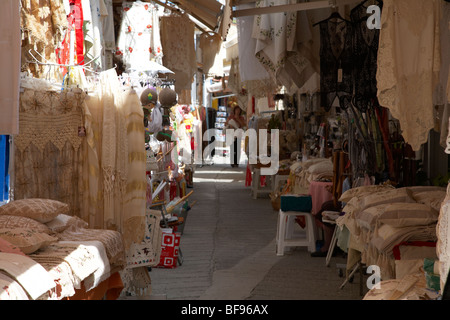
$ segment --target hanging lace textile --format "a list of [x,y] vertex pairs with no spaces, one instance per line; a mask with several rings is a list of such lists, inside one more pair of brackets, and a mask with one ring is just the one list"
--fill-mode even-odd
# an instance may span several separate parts
[[108,12],[104,0],[82,0],[83,12],[83,25],[85,33],[84,42],[85,51],[84,58],[84,64],[89,63],[89,65],[95,72],[103,71],[105,66],[105,45],[103,27],[103,23],[108,15]]
[[110,229],[119,231],[123,234],[125,248],[128,249],[132,243],[141,243],[144,237],[145,229],[146,180],[145,171],[146,160],[145,149],[145,138],[143,122],[143,112],[139,98],[135,91],[120,85],[115,68],[100,73],[99,91],[87,99],[84,104],[85,114],[86,141],[84,145],[83,154],[87,162],[83,170],[83,184],[87,190],[82,204],[85,211],[83,218],[88,221],[91,227]]
[[326,111],[330,110],[337,96],[339,100],[339,106],[346,110],[351,102],[353,91],[353,29],[351,24],[345,20],[337,19],[327,19],[319,23],[321,44],[320,55],[320,83],[321,101],[322,105]]
[[[377,84],[376,80],[378,48],[380,29],[369,29],[367,26],[367,8],[363,3],[352,9],[350,16],[351,20],[354,24],[354,79],[354,104],[356,108],[363,112],[375,105],[378,105],[377,92]],[[382,9],[382,2],[379,1],[377,5]]]
[[18,134],[19,98],[19,87],[20,55],[21,50],[20,43],[21,36],[20,32],[19,5],[16,0],[0,1],[0,28],[2,31],[0,34],[0,69],[2,70],[3,80],[0,89],[0,103],[2,111],[2,115],[0,118],[0,134]]
[[55,50],[63,38],[65,31],[68,27],[68,23],[63,5],[62,0],[21,0],[21,11],[20,15],[21,21],[21,28],[23,32],[22,49],[22,67],[23,71],[27,71],[37,77],[45,77],[45,66],[33,64],[26,64],[27,61],[33,60],[29,53],[29,50],[39,53],[43,58],[50,62],[56,63],[56,55]]
[[378,98],[381,105],[389,109],[394,117],[399,120],[405,141],[410,144],[413,150],[417,151],[428,139],[429,131],[434,127],[433,94],[440,66],[440,30],[439,26],[441,14],[441,5],[443,1],[437,0],[420,1],[416,0],[385,0],[381,20],[380,42],[379,46],[377,78],[378,88]]
[[449,134],[448,125],[449,127],[450,109],[450,40],[450,2],[444,2],[443,6],[441,22],[441,65],[439,81],[435,94],[435,106],[442,106],[442,113],[440,127],[441,136],[440,137],[440,143],[442,147],[446,148],[446,139]]
[[[319,10],[315,10],[301,11],[297,12],[297,21],[295,35],[298,52],[308,60],[309,64],[304,72],[305,83],[301,89],[305,93],[309,92],[313,93],[319,91],[320,81],[317,81],[320,70],[320,28],[315,27],[312,25],[316,22],[321,21],[329,17],[332,12],[331,8],[327,9],[326,8]],[[307,0],[301,0],[298,2],[307,2]]]
[[197,68],[195,48],[194,37],[195,24],[186,16],[170,15],[172,16],[167,16],[161,17],[160,22],[161,42],[164,53],[163,60],[163,65],[176,73],[167,75],[171,79],[175,79],[175,91],[179,94],[181,94],[182,90],[191,90],[192,80]]
[[77,134],[82,123],[82,104],[86,93],[79,89],[61,92],[56,92],[40,90],[26,89],[20,96],[20,134],[15,137],[14,142],[15,149],[14,154],[14,164],[15,168],[14,181],[14,199],[35,198],[41,198],[54,199],[69,204],[71,215],[80,216],[80,205],[83,192],[81,181],[81,170],[82,162],[80,148],[83,139]]
[[[301,74],[307,66],[308,62],[306,58],[298,54],[295,44],[295,33],[297,21],[297,12],[289,12],[287,13],[280,13],[268,15],[262,15],[254,17],[254,23],[252,33],[252,37],[257,40],[255,52],[257,58],[271,76],[273,80],[290,89],[293,82],[298,88],[303,85],[299,80]],[[256,7],[262,7],[272,5],[283,5],[295,3],[297,1],[289,0],[279,0],[275,1],[261,0],[256,2]]]
[[106,70],[114,67],[113,56],[114,58],[114,53],[116,46],[115,38],[114,19],[113,4],[112,0],[104,0],[106,7],[107,11],[107,15],[102,22],[103,34],[104,41],[105,57],[105,63],[104,70]]
[[124,63],[126,70],[145,70],[146,62],[153,60],[158,63],[161,63],[162,55],[162,47],[160,38],[158,14],[158,10],[153,4],[137,1],[135,2],[123,2],[123,18],[120,27],[117,40],[116,56]]
[[[134,90],[129,90],[125,95],[123,107],[124,122],[123,131],[127,146],[127,152],[122,155],[123,172],[118,171],[118,177],[123,183],[119,190],[123,196],[122,231],[126,248],[127,248],[133,243],[140,243],[143,241],[146,227],[145,218],[147,185],[146,174],[145,130],[143,123],[143,112],[139,97]],[[118,151],[122,151],[119,147]],[[119,166],[120,171],[122,166]]]
[[[240,80],[247,93],[258,98],[266,96],[268,92],[273,92],[277,89],[277,85],[271,79],[269,74],[256,57],[255,55],[256,39],[252,38],[253,17],[249,16],[237,18],[239,61],[238,69],[239,69]],[[239,9],[247,9],[255,6],[251,4],[246,4],[238,6]]]
[[211,34],[207,32],[203,32],[200,36],[199,41],[199,47],[201,50],[202,61],[203,67],[203,73],[207,75],[209,71],[214,64],[215,59],[220,50],[222,44],[222,40],[219,34],[215,33]]

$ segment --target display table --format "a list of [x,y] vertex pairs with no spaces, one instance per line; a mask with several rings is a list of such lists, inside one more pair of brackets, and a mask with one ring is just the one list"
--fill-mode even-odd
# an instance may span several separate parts
[[332,187],[333,183],[331,182],[324,182],[312,181],[310,184],[309,191],[309,195],[311,195],[312,199],[312,214],[314,215],[318,213],[320,211],[323,204],[324,203],[333,199],[332,194],[328,189],[328,188]]

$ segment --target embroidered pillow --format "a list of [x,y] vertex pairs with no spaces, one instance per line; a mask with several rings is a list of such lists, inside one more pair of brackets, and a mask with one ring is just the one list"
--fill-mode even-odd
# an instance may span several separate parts
[[425,226],[432,224],[437,222],[438,218],[438,212],[433,209],[425,204],[415,203],[393,203],[386,206],[383,213],[379,216],[378,221],[379,223],[386,224],[396,227]]
[[58,241],[58,239],[49,235],[45,233],[40,233],[32,230],[26,229],[16,228],[14,229],[0,229],[0,238],[4,239],[20,249],[24,254],[30,254],[40,249],[45,247],[54,242]]
[[25,254],[16,246],[9,242],[4,239],[0,238],[0,252],[4,253],[8,253],[19,254],[25,256]]
[[16,228],[29,229],[33,230],[37,232],[49,234],[53,232],[44,224],[30,218],[18,216],[0,215],[0,229],[14,229]]
[[362,208],[363,210],[367,208],[383,204],[398,203],[416,203],[412,196],[412,191],[406,188],[401,188],[399,189],[389,189],[385,191],[381,191],[374,194],[368,195],[363,197],[362,202]]
[[369,230],[373,231],[375,227],[379,217],[384,213],[386,206],[384,203],[383,205],[381,205],[370,207],[356,214],[356,221],[359,226]]
[[62,214],[67,214],[69,211],[69,205],[56,200],[48,199],[30,198],[32,199],[24,199],[12,201],[0,207],[0,215],[4,215],[19,216],[30,218],[42,223],[46,223],[54,219],[57,215]]
[[395,189],[391,186],[387,185],[371,185],[369,186],[363,186],[350,189],[343,193],[339,199],[339,201],[347,203],[348,202],[354,197],[360,196],[364,196],[376,193],[382,191],[391,190]]
[[74,216],[70,216],[65,214],[59,214],[58,216],[46,224],[47,227],[52,231],[56,233],[60,233],[69,228],[73,228],[75,229],[82,228],[86,228],[88,227],[88,223],[78,217]]
[[444,200],[446,196],[446,191],[436,190],[432,191],[418,192],[413,194],[413,198],[414,198],[416,202],[430,206],[432,208],[437,211],[440,211],[441,205]]

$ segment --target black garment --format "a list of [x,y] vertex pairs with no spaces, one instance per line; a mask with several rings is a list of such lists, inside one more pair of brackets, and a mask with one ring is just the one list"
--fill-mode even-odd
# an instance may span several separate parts
[[330,110],[337,96],[339,99],[340,108],[347,109],[351,101],[353,90],[353,48],[352,44],[353,38],[353,28],[350,22],[345,20],[332,18],[323,21],[319,23],[321,40],[320,57],[320,77],[321,103],[327,112]]
[[[351,20],[354,25],[354,45],[353,50],[354,54],[354,98],[353,103],[356,108],[362,112],[374,106],[378,106],[376,72],[377,74],[377,59],[379,42],[380,30],[376,29],[369,29],[367,26],[367,7],[364,2],[353,8],[350,14]],[[382,9],[383,2],[378,0],[378,6]]]
[[[239,153],[238,146],[238,140],[235,136],[234,140],[233,161],[232,165],[237,165],[239,164],[238,159],[238,151]],[[241,141],[240,139],[239,141]]]

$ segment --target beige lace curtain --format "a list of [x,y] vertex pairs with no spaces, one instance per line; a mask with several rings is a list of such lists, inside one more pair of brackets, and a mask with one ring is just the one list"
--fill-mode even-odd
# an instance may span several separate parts
[[87,136],[82,151],[82,156],[86,161],[83,170],[83,186],[88,191],[84,193],[82,216],[84,220],[88,221],[91,227],[110,229],[121,231],[124,239],[126,249],[134,242],[140,244],[144,237],[145,227],[146,185],[145,156],[145,136],[143,122],[143,113],[138,95],[134,90],[125,89],[120,86],[115,70],[112,69],[101,73],[100,78],[99,90],[85,99],[84,110],[85,117],[84,124]]
[[169,16],[164,16],[160,18],[160,28],[161,42],[164,54],[162,63],[176,74],[168,74],[168,78],[175,79],[175,90],[179,95],[184,90],[190,90],[191,88],[193,77],[197,69],[194,36],[195,25],[186,15],[173,15]]
[[83,191],[81,180],[82,159],[80,152],[82,138],[78,136],[78,129],[82,124],[82,106],[85,94],[82,90],[67,91],[63,92],[41,91],[26,88],[20,96],[19,118],[20,134],[14,138],[15,151],[14,156],[14,199],[35,198],[45,198],[58,200],[70,204],[70,214],[80,216],[80,207]]
[[80,89],[66,90],[61,92],[27,89],[20,95],[20,134],[15,137],[14,161],[15,165],[14,184],[14,199],[35,198],[55,199],[70,204],[70,214],[78,216],[89,223],[89,228],[117,230],[122,233],[126,250],[134,242],[139,244],[143,241],[145,230],[146,185],[144,128],[143,121],[143,113],[138,95],[134,90],[121,88],[115,69],[101,73],[99,89],[88,96]]

